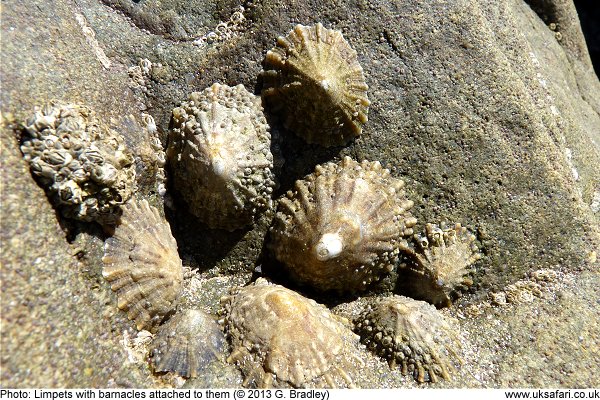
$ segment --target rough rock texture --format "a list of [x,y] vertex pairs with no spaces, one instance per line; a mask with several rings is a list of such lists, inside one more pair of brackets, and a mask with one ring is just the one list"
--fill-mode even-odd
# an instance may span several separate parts
[[[560,286],[553,297],[488,309],[480,316],[466,315],[461,327],[472,333],[468,345],[478,357],[467,358],[463,374],[438,386],[592,386],[598,382],[594,372],[600,364],[598,328],[598,265],[594,253],[600,246],[600,84],[590,64],[573,5],[565,0],[530,1],[535,11],[522,0],[499,2],[460,0],[452,2],[322,1],[265,1],[244,3],[244,20],[231,19],[241,4],[238,0],[161,2],[171,22],[152,9],[157,3],[89,0],[41,2],[7,0],[2,2],[1,105],[3,120],[26,118],[36,105],[52,100],[87,104],[121,133],[137,156],[147,150],[140,128],[142,110],[154,116],[164,145],[171,110],[192,90],[199,90],[216,82],[255,88],[265,51],[297,23],[317,23],[340,30],[357,53],[369,87],[369,119],[360,138],[349,147],[324,149],[309,145],[284,130],[273,117],[273,128],[282,131],[281,153],[286,160],[279,174],[280,193],[289,190],[294,181],[313,171],[315,165],[342,155],[377,161],[407,182],[418,223],[446,220],[474,229],[484,257],[476,265],[475,285],[452,311],[482,306],[489,291],[499,291],[534,269],[559,267],[577,276],[571,283]],[[1,386],[161,386],[146,364],[133,363],[122,333],[134,331],[101,276],[102,231],[89,225],[60,220],[28,172],[11,129],[2,126],[1,241]],[[231,234],[200,230],[174,197],[167,212],[185,266],[196,268],[203,278],[222,277],[213,293],[220,293],[267,260],[259,260],[269,217],[262,218],[254,229]],[[365,353],[365,387],[394,387],[415,385]],[[143,57],[153,62],[144,87],[129,87],[128,69]],[[192,35],[208,35],[221,21],[236,25],[212,43],[191,40]],[[153,189],[139,187],[154,205],[162,204]],[[203,296],[197,301],[210,309],[218,299]],[[559,22],[544,19],[545,10]],[[198,382],[217,382],[209,377]]]

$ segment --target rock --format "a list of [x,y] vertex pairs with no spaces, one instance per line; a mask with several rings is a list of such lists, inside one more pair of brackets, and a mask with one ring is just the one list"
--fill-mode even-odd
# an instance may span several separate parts
[[[483,1],[427,2],[407,1],[399,5],[386,1],[318,2],[263,1],[243,9],[244,21],[217,41],[194,44],[188,28],[199,20],[212,32],[219,25],[211,10],[220,9],[218,17],[225,24],[240,8],[234,0],[214,2],[185,18],[177,13],[177,2],[164,2],[166,10],[175,10],[175,25],[159,20],[156,35],[131,24],[129,18],[105,5],[125,2],[81,0],[76,3],[60,0],[33,5],[32,1],[3,3],[1,93],[3,119],[23,120],[36,106],[52,100],[86,103],[123,135],[136,156],[143,145],[141,112],[151,112],[164,145],[172,108],[190,92],[218,82],[255,88],[265,51],[297,22],[339,29],[358,54],[369,89],[369,119],[357,141],[347,148],[321,148],[309,145],[283,129],[274,117],[268,122],[282,134],[281,153],[284,159],[277,197],[319,164],[345,155],[379,162],[407,182],[419,231],[427,222],[449,220],[473,229],[484,258],[476,264],[475,284],[455,308],[481,303],[489,291],[500,291],[532,270],[560,267],[580,275],[575,304],[565,300],[554,305],[543,299],[493,310],[494,319],[470,318],[464,323],[479,337],[471,343],[475,352],[487,348],[497,318],[514,338],[495,353],[486,353],[488,365],[466,360],[468,374],[441,386],[576,386],[594,383],[592,353],[563,344],[583,330],[586,349],[599,347],[595,318],[599,306],[594,273],[578,271],[597,267],[590,255],[600,247],[598,206],[590,207],[600,196],[600,85],[587,56],[570,1],[552,0],[543,3],[546,10],[554,10],[559,30],[553,29],[523,1],[490,3]],[[123,332],[134,327],[114,306],[116,300],[101,275],[101,248],[103,233],[88,225],[59,220],[25,166],[12,128],[2,126],[2,383],[6,386],[147,386],[152,379],[146,363],[129,363],[127,348],[121,344]],[[195,268],[204,276],[233,276],[242,280],[257,266],[270,216],[250,230],[231,234],[194,229],[194,220],[178,208],[166,211],[185,266]],[[412,385],[384,368],[361,385],[371,387]],[[153,66],[141,87],[129,87],[128,67],[138,65],[140,59],[149,59]],[[537,335],[555,346],[531,347],[532,318],[553,321],[552,328]],[[139,188],[155,206],[163,203],[155,188]],[[539,365],[535,379],[513,366]],[[380,368],[364,354],[367,372]],[[567,364],[578,373],[560,375]],[[545,357],[543,351],[553,351],[561,356]],[[80,261],[73,254],[86,254]]]

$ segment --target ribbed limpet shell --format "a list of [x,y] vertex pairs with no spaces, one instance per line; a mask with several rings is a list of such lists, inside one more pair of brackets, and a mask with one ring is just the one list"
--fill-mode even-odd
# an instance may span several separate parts
[[103,276],[111,283],[111,287],[117,294],[119,308],[127,312],[129,319],[135,321],[137,328],[151,330],[173,309],[182,289],[183,275],[183,267],[177,251],[177,244],[171,233],[168,222],[160,215],[157,209],[149,205],[146,200],[137,201],[133,198],[123,208],[123,213],[112,237],[108,238],[105,244]]
[[399,289],[414,298],[424,300],[438,307],[445,307],[451,305],[452,301],[457,297],[473,283],[470,275],[473,271],[472,265],[482,257],[474,242],[476,237],[458,223],[448,228],[427,223],[425,235],[414,235],[414,249],[403,251],[404,259],[402,263],[404,274],[399,277]]
[[244,386],[254,384],[260,387],[265,387],[286,383],[295,387],[304,387],[311,384],[322,386],[336,387],[335,378],[342,377],[342,384],[352,386],[351,371],[357,361],[352,351],[358,344],[358,337],[325,307],[282,286],[271,284],[260,278],[255,284],[240,289],[231,296],[222,300],[226,309],[225,328],[233,349],[228,361],[236,363],[245,375]]
[[151,345],[152,349],[150,355],[153,368],[155,372],[174,372],[186,378],[199,376],[211,362],[221,359],[225,351],[226,340],[221,328],[212,316],[200,310],[189,309],[177,313],[164,324],[159,327],[155,338]]
[[405,197],[403,181],[392,177],[387,169],[382,168],[379,162],[364,161],[360,164],[346,156],[340,163],[328,163],[317,167],[314,173],[296,182],[294,191],[288,192],[286,197],[281,199],[271,229],[270,248],[275,257],[283,263],[294,279],[322,290],[352,291],[365,289],[367,285],[390,272],[398,258],[399,250],[407,246],[402,237],[412,235],[416,220],[408,211],[414,203]]
[[276,47],[267,52],[264,64],[262,95],[270,106],[275,110],[281,109],[285,126],[310,143],[315,143],[325,146],[345,145],[353,138],[359,136],[362,130],[362,126],[367,120],[369,102],[363,70],[358,61],[357,54],[343,37],[340,31],[327,29],[320,23],[314,26],[297,25],[286,37],[278,37]]
[[231,231],[251,224],[258,214],[272,205],[271,194],[275,185],[272,171],[273,157],[270,150],[271,138],[268,125],[263,113],[260,98],[247,91],[243,85],[232,87],[216,83],[203,91],[192,93],[188,101],[173,110],[173,130],[167,154],[173,171],[174,185],[187,203],[190,211],[210,227],[226,229]]
[[369,349],[387,360],[391,368],[400,367],[403,374],[413,373],[414,379],[421,383],[427,381],[436,382],[440,377],[449,381],[451,373],[455,370],[455,364],[463,364],[458,352],[461,344],[458,340],[458,330],[433,306],[425,302],[416,300],[401,296],[393,296],[378,300],[355,321],[355,329],[360,336],[362,341]]

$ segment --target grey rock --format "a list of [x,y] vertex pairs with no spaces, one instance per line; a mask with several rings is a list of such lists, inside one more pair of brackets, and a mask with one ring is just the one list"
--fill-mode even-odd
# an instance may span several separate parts
[[[128,350],[122,344],[123,332],[134,332],[101,274],[102,233],[81,223],[61,222],[30,175],[9,122],[25,120],[36,106],[52,100],[86,104],[120,133],[137,156],[145,150],[140,124],[142,111],[154,116],[161,141],[165,144],[171,110],[191,92],[218,82],[260,89],[257,79],[266,50],[297,23],[320,23],[339,30],[357,51],[369,88],[369,120],[359,138],[349,147],[326,149],[308,145],[282,129],[272,117],[273,130],[281,130],[281,154],[286,161],[279,173],[280,195],[318,164],[346,154],[356,159],[378,160],[405,181],[421,229],[428,222],[458,222],[474,231],[484,256],[476,265],[475,286],[450,311],[455,312],[480,307],[487,315],[464,318],[461,327],[470,332],[471,357],[455,379],[435,386],[513,386],[584,387],[596,384],[599,312],[596,253],[600,247],[598,203],[600,183],[600,84],[591,66],[571,1],[530,2],[539,14],[522,1],[496,2],[458,0],[454,2],[318,1],[298,2],[269,0],[245,5],[244,21],[223,40],[194,44],[191,36],[207,34],[239,10],[239,1],[211,1],[187,16],[174,4],[165,3],[176,23],[159,20],[156,30],[130,22],[135,12],[110,8],[125,2],[92,0],[39,2],[9,0],[2,3],[1,96],[2,117],[1,268],[2,293],[1,384],[7,387],[152,386],[154,378],[146,364],[129,362]],[[168,213],[185,265],[197,269],[202,277],[246,276],[264,261],[260,255],[270,216],[264,216],[252,230],[229,233],[199,229],[181,205]],[[577,277],[549,298],[536,298],[530,303],[484,308],[489,291],[499,291],[534,270],[560,268]],[[362,387],[397,387],[417,384],[389,370],[365,351],[366,377]],[[151,60],[153,67],[142,87],[130,87],[128,70],[142,59]],[[140,182],[140,190],[154,205],[163,202],[153,189]],[[197,22],[208,28],[207,33],[188,29]],[[219,381],[208,376],[199,385]],[[542,19],[549,9],[551,19]]]

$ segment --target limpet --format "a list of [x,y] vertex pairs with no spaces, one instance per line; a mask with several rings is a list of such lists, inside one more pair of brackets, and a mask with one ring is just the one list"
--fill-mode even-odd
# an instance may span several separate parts
[[411,373],[417,381],[421,383],[426,381],[437,382],[439,377],[449,381],[451,373],[455,370],[454,364],[461,364],[462,360],[458,354],[460,347],[457,330],[434,306],[422,301],[415,300],[405,297],[395,295],[391,297],[379,299],[362,314],[355,322],[355,330],[361,337],[361,341],[372,351],[387,360],[391,368],[399,366],[404,375]]
[[280,111],[284,116],[284,125],[309,143],[316,143],[327,147],[347,144],[352,139],[361,134],[363,124],[367,122],[368,107],[370,103],[367,97],[367,85],[355,51],[343,37],[340,31],[327,29],[319,23],[314,26],[297,25],[286,37],[278,37],[276,47],[267,52],[262,73],[263,86],[262,95],[273,110]]
[[155,372],[174,372],[185,378],[196,377],[204,371],[208,364],[221,358],[225,351],[226,345],[225,337],[220,327],[212,316],[200,310],[189,309],[177,313],[164,324],[159,327],[155,338],[153,342],[150,357]]
[[352,352],[353,346],[358,346],[358,337],[325,307],[282,286],[271,284],[261,278],[253,285],[241,288],[231,296],[223,298],[226,316],[224,321],[226,332],[233,349],[228,361],[237,364],[245,375],[244,386],[254,383],[258,387],[267,387],[275,384],[286,383],[295,387],[302,387],[313,384],[335,387],[335,377],[342,377],[342,384],[352,387],[353,362],[357,361]]
[[33,116],[24,124],[21,150],[36,180],[45,188],[52,203],[66,217],[89,222],[94,221],[104,225],[114,224],[120,215],[120,206],[130,198],[135,189],[135,169],[133,156],[124,143],[122,136],[109,128],[99,120],[91,109],[85,106],[76,104],[50,104],[36,108]]
[[317,167],[314,173],[296,182],[294,191],[290,191],[281,199],[272,225],[269,246],[276,259],[283,263],[294,279],[320,290],[352,291],[365,289],[368,284],[380,278],[392,270],[401,249],[407,246],[403,237],[412,235],[416,220],[408,211],[414,203],[405,197],[403,181],[395,178],[377,162],[364,161],[360,164],[346,156],[340,163],[327,163]]
[[126,311],[130,320],[134,320],[139,330],[144,329],[151,330],[173,309],[182,289],[183,275],[182,263],[177,252],[177,244],[171,233],[168,222],[161,216],[156,208],[150,206],[146,200],[137,201],[133,198],[124,206],[119,225],[115,228],[113,236],[106,240],[103,261],[103,275],[111,284],[112,291],[117,292],[119,308]]
[[399,280],[399,290],[414,298],[424,300],[438,307],[445,307],[451,305],[452,301],[463,291],[473,284],[470,274],[474,271],[472,265],[482,257],[474,242],[476,237],[460,224],[447,228],[427,223],[425,235],[414,235],[415,247],[403,252],[404,258],[399,271],[404,273]]
[[260,98],[247,91],[243,85],[232,87],[216,83],[203,91],[191,93],[188,101],[173,110],[173,129],[167,154],[173,171],[174,184],[188,205],[190,212],[212,228],[221,228],[231,231],[249,225],[259,213],[272,206],[271,194],[275,185],[273,173],[273,157],[270,150],[270,138],[269,127],[263,113]]

